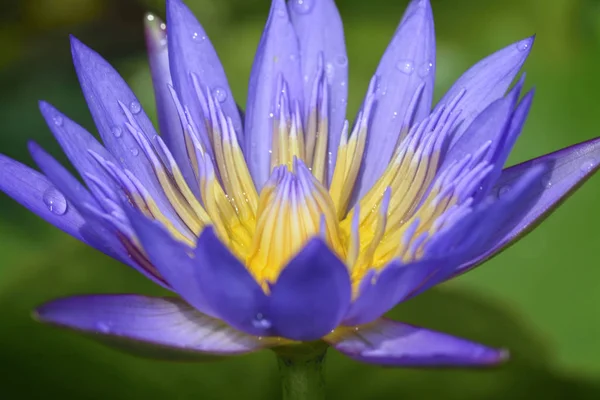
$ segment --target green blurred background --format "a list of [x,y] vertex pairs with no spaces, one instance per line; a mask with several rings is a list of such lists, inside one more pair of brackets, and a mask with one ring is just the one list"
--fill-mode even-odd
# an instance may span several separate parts
[[[361,365],[331,353],[327,373],[330,395],[351,399],[441,398],[448,399],[562,398],[600,399],[600,264],[598,260],[600,209],[596,207],[600,192],[600,179],[593,178],[536,231],[485,266],[408,302],[392,312],[393,317],[512,350],[513,360],[499,369],[480,371],[393,370]],[[208,399],[237,398],[275,399],[280,395],[274,358],[266,352],[210,364],[179,364],[150,361],[124,355],[72,334],[36,324],[30,319],[30,309],[57,296],[81,293],[129,292],[155,294],[161,292],[137,273],[100,254],[46,224],[5,196],[0,194],[0,351],[2,399],[23,399],[58,396],[70,399],[194,398]],[[515,163],[598,135],[600,72],[600,2],[591,0],[432,0],[438,36],[437,99],[471,63],[503,46],[535,33],[538,38],[526,67],[528,83],[538,88],[530,118],[510,162]],[[149,114],[154,115],[153,99],[143,42],[142,23],[146,10],[164,16],[164,0],[6,0],[0,18],[0,151],[30,164],[25,142],[31,137],[56,154],[61,154],[37,110],[37,99],[47,100],[94,132],[70,59],[68,33],[73,33],[112,62],[139,95]],[[187,0],[213,40],[228,73],[233,92],[243,104],[251,62],[269,8],[268,0]],[[408,1],[404,0],[338,0],[345,24],[350,63],[351,113],[356,110],[369,79]]]

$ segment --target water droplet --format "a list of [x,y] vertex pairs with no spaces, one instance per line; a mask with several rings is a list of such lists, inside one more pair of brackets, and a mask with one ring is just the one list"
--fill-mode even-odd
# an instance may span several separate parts
[[343,66],[347,65],[348,61],[348,59],[345,55],[341,54],[337,56],[336,57],[335,59],[338,65]]
[[67,212],[68,204],[62,193],[53,187],[49,187],[43,194],[43,201],[49,210],[53,213],[57,215],[63,215]]
[[102,322],[97,322],[96,324],[96,328],[99,332],[104,333],[108,333],[110,332],[110,328],[109,324]]
[[227,91],[224,89],[220,87],[216,87],[213,92],[213,96],[217,99],[218,102],[223,103],[227,98]]
[[130,151],[133,156],[137,156],[139,154],[139,150],[136,148],[131,148]]
[[195,42],[199,42],[203,40],[204,38],[204,36],[200,36],[197,32],[194,32],[192,35],[192,40],[197,41]]
[[406,74],[412,74],[414,70],[414,66],[412,62],[408,60],[401,60],[396,64],[396,68],[400,71]]
[[312,9],[314,2],[313,0],[292,0],[292,7],[294,11],[300,14],[305,14],[309,13]]
[[269,118],[272,118],[270,119],[274,118],[274,113],[270,112],[272,113],[269,113]]
[[550,188],[552,185],[553,184],[551,180],[551,173],[548,173],[544,175],[541,180],[541,184],[543,188]]
[[347,82],[346,84],[346,81],[342,81],[341,83],[340,81],[340,86],[342,86],[342,87],[346,86]]
[[147,20],[149,21],[153,21],[155,20],[155,16],[151,14],[148,14],[147,16]]
[[333,64],[331,63],[326,63],[325,70],[326,75],[329,81],[331,81],[333,78],[335,74],[335,68]]
[[112,134],[116,137],[118,138],[122,136],[122,129],[118,126],[114,126],[111,130]]
[[280,17],[284,17],[286,16],[286,12],[285,9],[281,8],[278,8],[276,11],[276,15]]
[[272,325],[272,324],[269,320],[265,319],[264,315],[262,313],[258,313],[255,317],[252,323],[255,328],[262,329],[269,329]]
[[393,119],[394,119],[398,116],[398,112],[396,111],[394,111],[393,114]]
[[424,78],[428,76],[431,72],[433,68],[433,63],[429,61],[426,61],[425,63],[420,66],[418,72],[419,76],[423,77]]
[[596,165],[597,164],[593,161],[595,160],[585,160],[580,167],[580,169],[583,173],[587,173],[591,171]]
[[53,121],[56,126],[62,126],[64,121],[63,117],[59,115],[57,115],[53,117]]
[[518,50],[522,52],[528,50],[530,46],[530,40],[528,39],[526,39],[521,41],[516,45]]
[[498,197],[502,197],[507,194],[510,190],[510,187],[508,186],[503,186],[499,188],[498,193]]
[[137,114],[141,111],[141,107],[140,103],[136,101],[132,101],[129,106],[130,110],[133,114]]
[[163,31],[167,30],[166,29],[166,25],[164,22],[160,24],[160,29]]

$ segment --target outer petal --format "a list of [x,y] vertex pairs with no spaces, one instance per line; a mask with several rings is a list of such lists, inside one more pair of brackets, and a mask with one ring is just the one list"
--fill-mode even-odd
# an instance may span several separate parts
[[[173,83],[183,105],[188,107],[194,116],[204,115],[196,94],[192,78],[192,74],[196,76],[203,90],[208,87],[211,91],[220,93],[218,97],[225,115],[231,118],[239,140],[242,130],[241,119],[224,71],[217,54],[201,25],[188,8],[181,0],[167,0],[168,41],[170,66]],[[203,125],[200,121],[196,121],[206,145],[210,144]]]
[[448,271],[453,271],[460,262],[454,257],[420,261],[402,266],[401,262],[393,262],[384,268],[382,272],[377,275],[373,273],[364,277],[359,288],[358,296],[351,305],[344,319],[343,324],[349,326],[359,325],[372,322],[401,302],[410,297],[412,293],[432,286],[434,282],[433,277],[441,275],[447,275]]
[[272,289],[269,317],[272,323],[274,334],[296,340],[316,340],[327,334],[338,325],[346,312],[351,296],[351,287],[349,275],[345,266],[327,247],[320,239],[313,239],[305,247],[284,269]]
[[317,75],[319,57],[322,55],[326,71],[330,97],[329,114],[328,161],[328,182],[331,182],[346,112],[348,85],[348,63],[342,21],[334,1],[330,0],[308,1],[296,0],[288,3],[288,7],[294,28],[299,39],[302,70],[304,82],[304,99],[310,99],[314,80]]
[[175,240],[160,224],[147,218],[139,212],[129,207],[125,207],[128,218],[148,257],[160,274],[176,292],[190,304],[203,313],[214,316],[213,312],[201,290],[196,276],[199,268],[197,261],[193,260],[190,255],[192,250],[184,244]]
[[455,133],[454,142],[464,133],[476,116],[495,100],[503,96],[519,71],[528,56],[534,41],[534,36],[510,45],[483,59],[466,71],[453,85],[439,102],[435,109],[450,102],[463,91],[465,91],[456,108],[462,110],[463,119],[456,122],[461,124]]
[[[83,179],[93,191],[95,186],[90,183],[89,176],[93,176],[99,179],[106,185],[116,191],[118,189],[113,185],[112,180],[91,156],[89,152],[91,151],[99,155],[106,160],[118,165],[116,159],[98,142],[94,136],[79,125],[74,122],[48,103],[41,101],[39,104],[40,110],[50,129],[73,165],[77,170]],[[116,195],[112,200],[117,201]],[[97,195],[104,195],[102,192]]]
[[0,189],[19,203],[42,218],[75,238],[91,245],[83,236],[81,231],[86,222],[79,212],[49,180],[41,174],[26,166],[5,156],[0,154]]
[[161,135],[176,161],[191,189],[196,191],[197,186],[186,149],[182,126],[177,110],[169,89],[172,84],[167,43],[166,27],[164,23],[154,15],[148,14],[145,20],[146,43],[156,102],[158,121]]
[[410,126],[426,117],[430,112],[434,87],[435,69],[435,35],[432,11],[428,0],[412,0],[392,40],[383,56],[376,73],[378,78],[375,109],[367,138],[367,148],[359,183],[359,197],[363,196],[380,176],[387,166],[400,138]]
[[257,190],[260,190],[270,175],[270,152],[272,144],[273,118],[276,108],[278,79],[282,78],[286,80],[288,88],[288,96],[292,101],[297,100],[302,108],[303,89],[299,62],[298,58],[299,50],[298,41],[288,15],[284,0],[273,0],[269,16],[257,50],[250,77],[245,123],[245,152],[249,169]]
[[133,295],[92,295],[57,299],[42,306],[36,310],[36,318],[43,322],[91,334],[96,338],[119,348],[160,358],[209,360],[213,358],[247,353],[275,345],[275,341],[261,340],[232,329],[222,322],[200,313],[181,300],[170,298],[156,298]]
[[217,316],[235,328],[251,334],[262,336],[271,335],[270,325],[265,317],[267,313],[267,298],[262,289],[244,266],[217,237],[211,227],[207,227],[200,235],[195,252],[197,266],[194,278],[198,283],[199,289]]
[[504,350],[495,349],[445,334],[385,319],[381,319],[373,323],[355,328],[346,328],[329,336],[326,340],[338,351],[358,361],[372,364],[401,367],[486,366],[490,366],[505,361],[509,354]]
[[101,136],[107,148],[124,167],[132,172],[151,194],[163,212],[171,218],[174,223],[179,223],[175,213],[165,196],[157,180],[147,157],[134,138],[126,128],[127,122],[135,126],[140,132],[152,139],[156,134],[151,122],[141,107],[136,97],[121,77],[102,57],[72,36],[71,42],[74,64],[85,96],[92,115]]
[[532,187],[529,208],[519,216],[507,230],[499,231],[494,238],[494,244],[490,249],[459,268],[457,274],[465,272],[497,254],[505,248],[532,230],[548,216],[571,194],[596,172],[600,166],[600,137],[537,158],[509,168],[503,171],[497,183],[493,194],[504,193],[510,189],[514,182],[541,165],[548,167],[548,172],[537,182]]

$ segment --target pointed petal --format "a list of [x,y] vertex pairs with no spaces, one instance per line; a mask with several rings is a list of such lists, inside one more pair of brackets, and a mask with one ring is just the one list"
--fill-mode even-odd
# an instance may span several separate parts
[[434,87],[435,69],[435,37],[432,11],[428,0],[412,0],[408,7],[392,40],[382,58],[376,73],[377,79],[376,104],[367,138],[367,148],[359,183],[359,197],[363,196],[380,176],[387,166],[401,136],[410,126],[426,117],[430,112]]
[[271,336],[270,327],[263,318],[267,313],[267,298],[263,291],[245,267],[218,238],[211,227],[207,227],[200,235],[195,252],[195,257],[197,265],[195,277],[198,283],[199,289],[216,315],[235,328],[247,333],[260,336]]
[[0,190],[34,213],[53,225],[79,240],[91,245],[83,236],[81,230],[86,223],[85,219],[65,197],[46,177],[34,170],[10,158],[0,154]]
[[328,164],[328,183],[332,176],[343,126],[346,116],[346,112],[348,88],[348,63],[342,21],[334,1],[330,0],[312,1],[295,0],[287,3],[291,19],[300,44],[300,54],[304,87],[304,98],[309,100],[313,87],[313,83],[317,75],[319,58],[322,54],[326,72],[330,97],[329,113]]
[[338,333],[337,331],[326,339],[336,350],[358,361],[377,365],[403,367],[434,367],[457,366],[467,367],[482,366],[489,366],[503,362],[508,358],[508,353],[504,350],[492,348],[446,334],[385,319],[380,319],[374,323],[354,328],[347,328]]
[[494,192],[503,193],[509,191],[514,182],[530,172],[534,167],[545,166],[548,170],[543,177],[532,185],[528,208],[512,221],[512,225],[506,230],[498,231],[494,239],[494,245],[487,251],[459,268],[457,274],[462,273],[478,265],[497,254],[514,242],[531,231],[554,211],[564,200],[576,190],[600,168],[600,138],[596,138],[537,158],[511,167],[504,170],[497,183]]
[[[28,147],[31,155],[38,166],[61,194],[77,209],[83,209],[82,205],[87,205],[90,207],[99,207],[98,203],[82,184],[68,171],[38,145],[34,142],[30,142]],[[124,263],[129,264],[129,258],[123,247],[114,235],[106,230],[99,222],[92,219],[84,212],[81,213],[86,220],[85,229],[81,228],[80,232],[90,245],[108,255]]]
[[79,125],[74,122],[48,103],[41,101],[39,105],[40,110],[48,126],[63,150],[84,181],[92,188],[95,186],[89,184],[90,180],[88,176],[92,175],[98,178],[110,188],[116,191],[116,187],[113,185],[112,180],[99,165],[88,153],[92,151],[108,161],[118,165],[116,159],[98,142],[94,136]]
[[296,340],[316,340],[325,335],[337,326],[346,312],[351,296],[351,288],[349,275],[345,266],[328,248],[320,239],[312,239],[299,254],[292,259],[282,272],[272,289],[269,317],[273,326],[273,330],[276,335]]
[[354,326],[372,322],[390,310],[399,303],[407,299],[416,291],[430,286],[433,277],[445,272],[454,270],[458,264],[456,257],[419,261],[414,263],[404,265],[396,261],[387,266],[377,275],[371,274],[364,277],[359,287],[358,296],[352,303],[342,323],[347,326]]
[[[196,75],[202,89],[208,87],[212,92],[219,91],[219,98],[224,114],[232,119],[233,125],[239,139],[241,139],[242,126],[239,113],[224,71],[217,54],[201,25],[186,5],[180,0],[167,0],[168,47],[171,73],[175,89],[183,105],[188,107],[194,116],[203,115],[202,108],[198,101],[191,75]],[[196,121],[201,134],[206,135],[204,124]],[[204,136],[203,140],[208,144],[208,137]]]
[[276,96],[278,81],[281,77],[287,82],[289,99],[299,101],[302,108],[303,90],[300,66],[298,59],[299,50],[298,41],[288,15],[284,0],[273,0],[270,12],[253,64],[250,78],[245,123],[245,152],[249,169],[257,190],[260,190],[270,175],[270,152],[272,144],[273,116],[276,111]]
[[90,295],[58,299],[45,304],[37,309],[35,316],[39,321],[89,334],[95,338],[121,350],[125,350],[132,353],[159,359],[208,361],[215,358],[243,354],[273,346],[276,342],[247,335],[231,328],[221,321],[202,314],[181,300],[173,298],[157,298],[132,295]]
[[199,269],[198,262],[191,258],[192,249],[174,239],[163,227],[160,223],[149,219],[136,210],[125,206],[125,211],[136,235],[150,260],[160,274],[176,292],[190,304],[200,311],[211,316],[215,315],[208,303],[199,286],[196,276]]
[[436,106],[436,110],[441,106],[449,103],[461,92],[465,91],[457,106],[462,112],[462,120],[457,121],[460,125],[455,133],[453,143],[463,134],[476,116],[494,101],[503,96],[519,71],[530,52],[534,41],[534,36],[510,45],[483,59],[466,71],[453,85]]
[[[117,72],[102,57],[75,38],[71,36],[71,44],[74,63],[79,80],[90,110],[104,144],[117,160],[137,178],[151,194],[163,212],[175,220],[175,213],[166,198],[156,178],[150,163],[144,152],[140,147],[133,136],[127,131],[126,122],[137,126],[142,134],[149,138],[156,136],[155,130],[134,94]],[[127,115],[120,104],[127,108]]]
[[196,192],[197,186],[185,145],[183,128],[168,85],[172,85],[167,42],[166,25],[156,16],[150,14],[145,17],[145,33],[150,69],[152,77],[156,103],[158,122],[161,135],[177,163],[190,188]]

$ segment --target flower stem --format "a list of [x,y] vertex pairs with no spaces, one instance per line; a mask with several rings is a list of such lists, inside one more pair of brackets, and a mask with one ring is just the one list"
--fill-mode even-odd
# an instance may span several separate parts
[[277,352],[277,356],[283,394],[283,400],[321,400],[325,399],[325,385],[324,372],[326,348],[318,351],[308,353],[284,352]]

